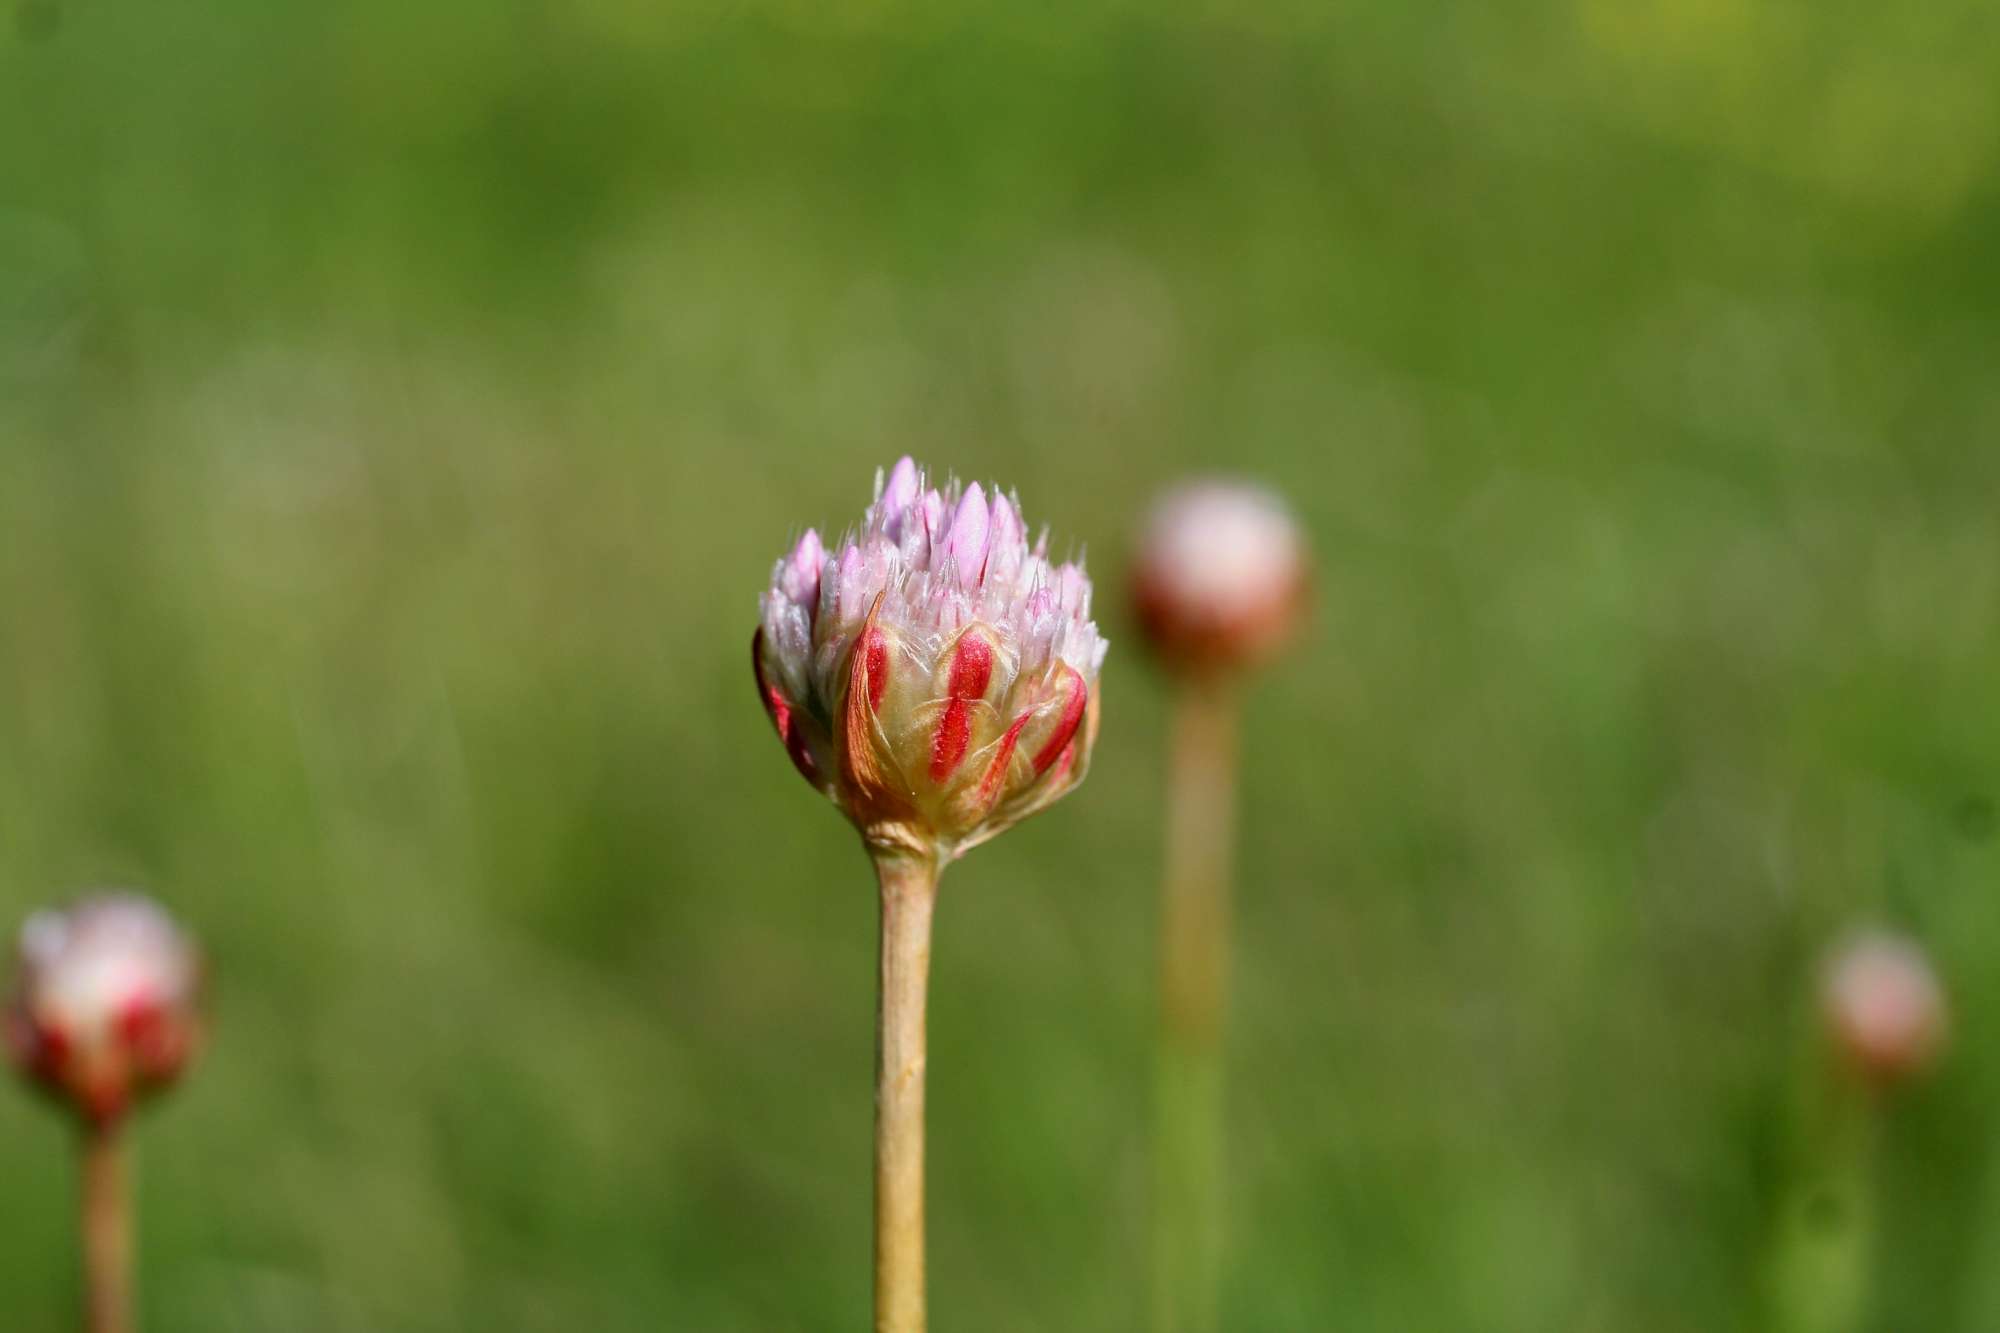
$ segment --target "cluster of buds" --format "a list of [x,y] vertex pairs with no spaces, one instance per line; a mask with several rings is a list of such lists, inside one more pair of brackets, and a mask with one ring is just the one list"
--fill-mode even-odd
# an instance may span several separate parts
[[1289,639],[1302,615],[1308,593],[1308,556],[1301,530],[1283,501],[1266,489],[1242,483],[1201,480],[1169,492],[1156,503],[1141,538],[1133,569],[1133,600],[1141,628],[1163,664],[1180,675],[1209,676],[1234,672],[1262,663]]
[[1927,1071],[1942,1050],[1949,1029],[1945,993],[1922,948],[1902,936],[1876,931],[1854,937],[1830,957],[1823,977],[1822,1002],[1827,1029],[1837,1051],[1856,1072],[1876,1087],[1898,1084]]
[[200,1037],[201,960],[193,945],[160,907],[137,894],[115,893],[85,898],[67,909],[38,912],[25,923],[19,940],[19,975],[3,1021],[9,1053],[25,1074],[99,1125],[115,1122],[144,1096],[171,1083],[191,1060]]
[[950,859],[1058,799],[1084,777],[1096,726],[1098,676],[1106,648],[1090,617],[1091,584],[1079,563],[1050,564],[1047,533],[1030,544],[1017,499],[973,485],[935,488],[907,457],[882,477],[859,529],[830,553],[812,529],[775,566],[752,649],[757,685],[766,709],[798,771],[843,810],[876,850]]

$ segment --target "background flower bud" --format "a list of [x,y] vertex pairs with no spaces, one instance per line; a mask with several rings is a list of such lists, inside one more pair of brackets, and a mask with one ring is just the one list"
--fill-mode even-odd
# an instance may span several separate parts
[[1172,490],[1155,503],[1133,563],[1133,597],[1137,619],[1156,654],[1170,669],[1198,674],[1239,669],[1263,661],[1289,638],[1302,614],[1308,585],[1308,556],[1302,534],[1288,509],[1274,493],[1250,484],[1204,480]]
[[846,813],[874,844],[925,853],[961,853],[1064,794],[1082,780],[1095,730],[1097,681],[1106,648],[1090,617],[1091,584],[1079,564],[1049,564],[1046,532],[1030,546],[1017,499],[974,485],[935,488],[908,457],[882,478],[859,530],[830,554],[811,530],[775,565],[752,650],[759,694],[797,769]]
[[42,911],[29,918],[20,932],[17,982],[4,1018],[9,1053],[27,1076],[71,1103],[86,1117],[101,1122],[118,1118],[145,1095],[174,1081],[195,1053],[201,1026],[198,1009],[202,967],[194,947],[158,904],[136,894],[112,893],[87,897],[67,909]]
[[1923,950],[1910,939],[1884,932],[1873,932],[1853,938],[1829,959],[1824,978],[1822,999],[1828,1030],[1837,1049],[1850,1064],[1873,1083],[1896,1083],[1928,1070],[1944,1045],[1949,1022],[1944,992]]

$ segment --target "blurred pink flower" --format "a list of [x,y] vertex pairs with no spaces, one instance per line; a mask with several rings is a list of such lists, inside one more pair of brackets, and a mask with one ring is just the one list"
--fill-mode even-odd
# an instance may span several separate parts
[[39,911],[24,924],[19,941],[19,974],[4,1020],[8,1047],[22,1071],[51,1091],[74,1102],[84,1116],[100,1122],[114,1121],[146,1094],[174,1081],[194,1054],[202,1027],[198,1009],[202,964],[195,948],[159,905],[132,893],[110,893],[88,897],[66,909]]
[[1169,668],[1198,675],[1238,669],[1263,661],[1289,638],[1302,614],[1308,585],[1308,555],[1303,537],[1290,511],[1275,494],[1253,485],[1212,480],[1195,482],[1170,491],[1154,505],[1134,558],[1133,595],[1137,617],[1152,647]]
[[1944,1044],[1949,1020],[1944,992],[1925,953],[1913,940],[1878,930],[1854,937],[1831,956],[1825,973],[1822,998],[1828,1027],[1837,1048],[1859,1072],[1874,1082],[1884,1084],[1900,1081],[1929,1069]]

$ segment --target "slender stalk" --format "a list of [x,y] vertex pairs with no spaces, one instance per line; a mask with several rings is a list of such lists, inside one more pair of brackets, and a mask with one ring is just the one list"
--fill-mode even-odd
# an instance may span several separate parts
[[1773,1305],[1770,1324],[1775,1333],[1856,1333],[1863,1325],[1870,1293],[1876,1239],[1875,1168],[1881,1132],[1880,1107],[1872,1090],[1815,1068],[1795,1118],[1797,1147],[1776,1220],[1768,1277]]
[[128,1166],[121,1121],[113,1120],[87,1126],[82,1147],[80,1217],[84,1271],[85,1333],[132,1333],[132,1245]]
[[1167,835],[1160,927],[1160,1028],[1155,1092],[1153,1238],[1153,1326],[1157,1333],[1208,1333],[1216,1327],[1222,1246],[1223,1123],[1221,1061],[1230,951],[1230,910],[1235,806],[1237,701],[1233,691],[1220,681],[1184,681],[1174,699],[1167,801]]
[[926,1009],[933,909],[940,866],[934,860],[884,853],[876,857],[881,903],[876,1079],[875,1184],[875,1333],[922,1333],[925,1328],[924,1127],[926,1055]]

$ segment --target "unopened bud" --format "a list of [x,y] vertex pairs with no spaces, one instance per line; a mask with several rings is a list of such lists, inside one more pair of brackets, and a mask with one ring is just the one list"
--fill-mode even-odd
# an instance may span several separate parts
[[1824,977],[1822,1002],[1829,1031],[1837,1050],[1866,1079],[1880,1085],[1899,1083],[1928,1070],[1944,1046],[1948,1026],[1947,1005],[1941,985],[1924,951],[1910,939],[1883,932],[1873,932],[1853,938],[1830,958]]
[[877,848],[949,857],[985,840],[1076,787],[1087,767],[1097,716],[1097,680],[1106,649],[1090,616],[1091,583],[1077,564],[1050,565],[1045,534],[1031,546],[1016,501],[978,486],[934,488],[906,457],[879,484],[859,530],[829,552],[813,530],[776,563],[752,649],[759,695],[798,771],[839,806]]
[[1279,497],[1259,486],[1205,480],[1169,492],[1154,507],[1137,550],[1133,571],[1133,596],[1137,618],[1157,656],[1173,671],[1198,675],[1235,671],[1264,661],[1292,635],[1304,609],[1308,583],[1308,556],[1302,532]]
[[158,905],[136,894],[114,893],[87,897],[67,909],[40,911],[25,923],[19,939],[19,973],[4,1022],[8,1051],[24,1073],[96,1123],[115,1121],[147,1094],[171,1083],[192,1059],[202,1029],[198,1009],[202,967],[194,946]]

